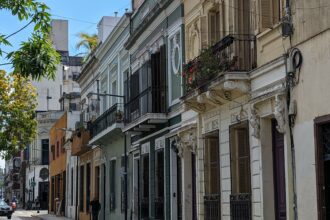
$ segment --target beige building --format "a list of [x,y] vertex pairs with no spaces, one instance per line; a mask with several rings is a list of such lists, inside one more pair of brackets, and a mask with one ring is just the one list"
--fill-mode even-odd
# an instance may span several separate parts
[[181,99],[184,104],[181,127],[178,131],[178,146],[182,164],[183,219],[327,219],[327,194],[327,152],[330,135],[329,114],[330,110],[327,99],[328,85],[327,73],[329,56],[329,8],[325,2],[268,0],[205,1],[184,0],[186,61],[184,66],[185,94]]

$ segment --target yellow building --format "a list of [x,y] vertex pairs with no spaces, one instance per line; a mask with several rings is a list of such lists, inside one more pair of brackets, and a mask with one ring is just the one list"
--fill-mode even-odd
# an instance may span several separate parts
[[[62,117],[53,125],[50,131],[50,163],[49,167],[50,173],[50,180],[49,203],[49,208],[52,213],[56,213],[64,215],[65,203],[64,205],[65,198],[66,188],[65,190],[66,182],[66,151],[64,147],[65,141],[65,130],[67,127],[67,113],[64,113]],[[60,211],[57,211],[57,207],[60,207]]]

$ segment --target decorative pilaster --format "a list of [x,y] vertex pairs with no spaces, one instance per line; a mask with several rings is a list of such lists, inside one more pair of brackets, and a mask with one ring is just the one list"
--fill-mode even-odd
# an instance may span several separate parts
[[252,132],[252,136],[256,138],[256,139],[260,139],[260,117],[257,113],[257,111],[253,103],[251,106],[251,114],[250,119],[249,121],[251,126],[253,130]]
[[285,117],[285,104],[283,100],[280,96],[281,95],[276,95],[275,98],[275,104],[274,111],[274,115],[277,121],[277,124],[276,129],[281,133],[285,133],[285,122],[286,124]]

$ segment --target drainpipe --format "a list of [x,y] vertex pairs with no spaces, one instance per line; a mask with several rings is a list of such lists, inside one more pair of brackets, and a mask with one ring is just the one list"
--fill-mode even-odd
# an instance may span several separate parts
[[76,205],[75,216],[75,220],[76,220],[80,219],[78,217],[78,181],[79,183],[78,178],[79,164],[79,160],[78,156],[76,156],[77,160],[76,161]]
[[[295,121],[295,104],[291,103],[291,95],[292,97],[291,91],[293,90],[294,86],[298,84],[299,82],[299,77],[297,82],[296,80],[295,82],[296,78],[295,74],[297,70],[300,71],[300,68],[303,61],[302,55],[299,49],[295,48],[290,48],[289,53],[290,54],[286,54],[285,64],[286,68],[286,72],[287,94],[287,101],[288,117],[290,141],[291,144],[292,170],[294,201],[293,200],[294,210],[294,219],[297,220],[298,218],[297,209],[297,205],[296,174],[295,151],[294,141],[293,134],[293,129]],[[290,107],[292,107],[292,109],[290,112]],[[299,60],[298,62],[297,60],[297,56]],[[290,63],[288,65],[288,59]],[[289,106],[292,104],[294,106]]]
[[[124,175],[124,191],[125,207],[125,220],[127,220],[128,214],[128,206],[127,195],[128,191],[127,184],[127,136],[125,132],[124,135],[124,162],[125,166]],[[124,113],[125,111],[126,98],[125,94],[123,98],[124,100]],[[124,123],[125,125],[125,120]]]

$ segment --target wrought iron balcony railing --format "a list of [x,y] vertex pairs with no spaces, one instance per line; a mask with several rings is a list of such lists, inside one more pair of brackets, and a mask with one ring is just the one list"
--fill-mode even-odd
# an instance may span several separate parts
[[220,198],[220,194],[213,194],[209,195],[205,195],[204,198],[205,216],[205,220],[220,220],[221,218],[221,207]]
[[89,127],[91,138],[95,137],[97,135],[109,127],[116,123],[122,123],[123,121],[123,111],[120,110],[118,106],[118,104],[116,104],[114,105],[102,114],[94,121],[89,125]]
[[166,89],[164,88],[154,88],[150,87],[129,101],[125,105],[125,123],[130,123],[142,116],[148,113],[166,113]]
[[234,194],[230,195],[230,199],[231,219],[233,220],[250,220],[252,219],[251,210],[251,194],[249,193],[241,193],[239,194]]
[[182,75],[185,80],[185,85],[186,93],[197,88],[200,88],[209,82],[213,79],[221,75],[226,72],[246,72],[252,70],[256,66],[255,47],[255,39],[254,35],[228,35],[209,48],[202,51],[200,55],[183,66],[183,71]]

